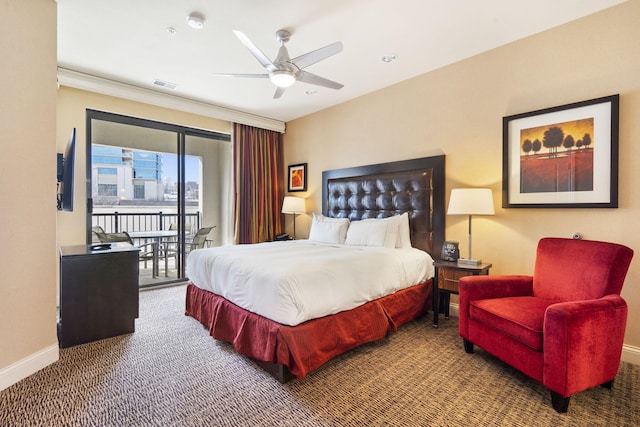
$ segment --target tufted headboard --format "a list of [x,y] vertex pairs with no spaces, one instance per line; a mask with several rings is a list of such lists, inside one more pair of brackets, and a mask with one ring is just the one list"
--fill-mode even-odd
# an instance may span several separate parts
[[445,218],[444,196],[445,168],[445,155],[350,168],[326,171],[322,173],[323,189],[323,214],[330,217],[345,217],[353,221],[368,218],[383,218],[408,212],[412,245],[417,248],[427,251],[435,259],[439,259],[444,238]]

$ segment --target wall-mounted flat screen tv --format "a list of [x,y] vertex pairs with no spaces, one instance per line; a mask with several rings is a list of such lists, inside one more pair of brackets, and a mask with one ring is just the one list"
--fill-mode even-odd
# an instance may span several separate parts
[[57,206],[58,210],[69,211],[73,211],[73,205],[75,157],[76,133],[76,129],[74,128],[71,133],[64,154],[58,154],[57,161],[58,195]]

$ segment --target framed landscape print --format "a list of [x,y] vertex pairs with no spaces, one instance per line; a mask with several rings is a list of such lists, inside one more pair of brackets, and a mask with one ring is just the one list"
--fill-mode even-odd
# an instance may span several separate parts
[[307,187],[307,172],[306,174],[307,163],[302,163],[304,164],[290,165],[288,168],[288,191],[291,192],[302,191],[306,191]]
[[506,208],[525,207],[574,208],[591,207],[618,208],[618,142],[619,94],[606,97],[510,116],[503,118],[503,201],[502,206]]

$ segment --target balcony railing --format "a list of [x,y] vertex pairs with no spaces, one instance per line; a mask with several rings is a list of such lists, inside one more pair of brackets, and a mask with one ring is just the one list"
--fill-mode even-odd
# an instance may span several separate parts
[[[127,231],[128,232],[163,230],[169,230],[171,223],[177,223],[178,219],[178,214],[174,213],[166,213],[160,212],[131,212],[121,213],[117,212],[109,213],[92,213],[92,226],[100,226],[108,233]],[[187,226],[187,233],[193,232],[200,228],[201,220],[201,212],[185,213],[185,223]]]

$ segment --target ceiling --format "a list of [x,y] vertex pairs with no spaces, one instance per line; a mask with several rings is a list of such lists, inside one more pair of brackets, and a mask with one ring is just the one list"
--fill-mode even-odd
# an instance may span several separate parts
[[[286,122],[352,99],[623,2],[625,0],[453,0],[136,0],[58,0],[58,67],[65,69],[280,121]],[[215,73],[263,73],[264,69],[231,30],[243,31],[268,58],[275,60],[279,46],[274,33],[281,28],[293,33],[287,47],[292,58],[340,40],[345,45],[342,52],[310,66],[304,70],[343,84],[339,91],[299,82],[287,89],[280,99],[272,99],[276,88],[268,79],[250,79],[216,76]],[[196,30],[187,25],[187,15],[196,11],[205,17],[204,29]],[[174,90],[154,85],[154,79],[175,84]],[[397,61],[385,64],[379,58],[391,54],[397,55]],[[172,35],[167,28],[175,28]]]

